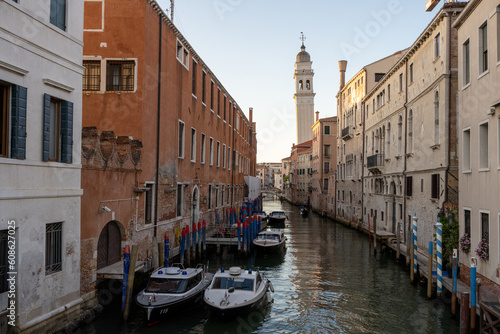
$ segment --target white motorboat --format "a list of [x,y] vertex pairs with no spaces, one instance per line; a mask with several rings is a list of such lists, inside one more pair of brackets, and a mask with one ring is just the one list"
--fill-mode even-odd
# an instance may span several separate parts
[[265,253],[278,253],[282,252],[285,248],[286,237],[285,237],[283,232],[279,231],[263,231],[257,234],[257,238],[253,240],[253,244],[257,251]]
[[232,267],[227,271],[222,268],[215,274],[211,284],[205,291],[204,300],[208,306],[212,315],[227,319],[233,319],[240,315],[246,314],[255,310],[266,303],[271,302],[271,291],[275,292],[269,279],[265,279],[259,271],[243,270],[239,267]]
[[184,269],[181,264],[176,264],[171,267],[162,267],[156,270],[151,274],[146,288],[139,293],[136,297],[136,302],[139,307],[143,309],[145,316],[145,324],[151,325],[163,319],[168,315],[191,308],[202,303],[202,294],[212,281],[213,274],[205,272],[203,265],[199,265],[195,268],[190,268]]
[[258,211],[254,213],[256,214],[258,218],[260,218],[261,221],[266,221],[268,217],[265,211]]
[[270,213],[268,217],[268,224],[271,226],[284,227],[285,225],[285,220],[289,218],[286,216],[284,211],[274,211]]

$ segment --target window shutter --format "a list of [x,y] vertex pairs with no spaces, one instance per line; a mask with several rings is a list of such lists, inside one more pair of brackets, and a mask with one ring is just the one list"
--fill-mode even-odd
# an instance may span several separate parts
[[412,176],[407,176],[406,179],[406,195],[408,196],[412,196],[412,187],[413,183]]
[[432,189],[431,198],[437,199],[438,197],[439,199],[439,174],[432,174]]
[[63,101],[62,100],[61,107],[61,162],[66,163],[72,163],[72,158],[73,136],[73,102]]
[[43,118],[42,123],[43,129],[42,152],[42,161],[48,161],[49,159],[49,145],[50,145],[49,141],[50,119],[50,104],[51,96],[47,94],[44,94],[43,101]]
[[11,124],[12,128],[11,139],[11,158],[18,159],[26,159],[26,135],[27,137],[26,128],[27,104],[27,88],[15,85],[16,86],[12,86],[11,115]]

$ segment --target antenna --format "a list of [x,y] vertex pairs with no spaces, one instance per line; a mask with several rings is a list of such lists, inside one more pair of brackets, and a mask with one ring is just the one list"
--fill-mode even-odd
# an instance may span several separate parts
[[171,4],[171,20],[173,23],[174,17],[174,0],[170,0]]
[[302,42],[302,46],[304,46],[304,42],[306,39],[306,38],[303,32],[301,32],[301,36],[299,38]]

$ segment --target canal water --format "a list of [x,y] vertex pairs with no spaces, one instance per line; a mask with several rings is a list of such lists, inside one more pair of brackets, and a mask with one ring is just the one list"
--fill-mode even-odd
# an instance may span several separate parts
[[109,309],[87,326],[79,329],[81,333],[297,333],[459,333],[459,321],[451,317],[450,305],[445,299],[426,299],[426,287],[410,284],[409,273],[404,264],[397,264],[394,254],[378,251],[376,255],[370,250],[367,235],[311,213],[305,218],[300,216],[298,208],[284,202],[264,200],[264,208],[268,213],[274,210],[285,210],[289,219],[284,230],[287,240],[286,254],[273,256],[254,256],[242,260],[226,250],[219,256],[213,254],[207,257],[210,273],[222,267],[228,268],[235,265],[259,270],[272,281],[275,290],[272,303],[265,308],[231,322],[225,322],[210,318],[207,309],[201,308],[150,327],[143,326],[141,311],[134,305],[130,319],[127,323],[120,322],[120,312]]

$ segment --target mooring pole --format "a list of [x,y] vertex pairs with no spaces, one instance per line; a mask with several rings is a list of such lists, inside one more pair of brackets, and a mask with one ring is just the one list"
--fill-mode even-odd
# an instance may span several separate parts
[[375,214],[373,218],[373,227],[374,245],[374,253],[376,256],[377,250],[377,216],[377,212],[375,212]]
[[477,286],[476,279],[476,270],[477,260],[475,257],[471,257],[471,274],[470,278],[471,290],[471,297],[470,295],[471,300],[470,321],[470,327],[471,331],[474,331],[476,327],[476,300],[477,302],[476,291]]
[[396,237],[397,244],[396,247],[396,260],[399,261],[400,257],[400,225],[399,223],[395,223],[397,224],[396,233],[397,234]]
[[433,242],[429,240],[428,262],[428,271],[427,290],[427,296],[429,299],[432,298],[432,280],[433,282],[432,275],[432,270],[433,258],[432,260],[433,254]]
[[418,220],[415,212],[413,219],[412,218],[413,230],[413,268],[414,274],[417,274],[418,264],[418,245],[417,247],[418,238],[417,234],[418,230],[417,224]]
[[413,228],[411,234],[410,253],[410,279],[411,283],[414,283],[414,278],[415,274],[414,267],[414,233]]
[[458,250],[453,248],[453,284],[452,295],[451,306],[452,316],[455,317],[456,315],[457,293],[457,275],[458,277],[457,267]]
[[[469,334],[470,332],[470,328],[469,323],[470,325],[469,300],[469,293],[467,292],[462,292],[461,294],[460,305],[460,334]],[[474,316],[475,318],[475,313]]]
[[164,266],[167,267],[169,266],[169,238],[168,233],[165,233],[164,242]]
[[[133,245],[132,248],[132,252],[130,256],[130,265],[128,271],[127,285],[125,305],[124,309],[124,313],[123,316],[125,321],[127,320],[129,315],[130,305],[132,298],[134,282],[137,256],[138,249],[137,245]],[[125,281],[125,276],[124,279]]]
[[128,279],[128,275],[130,264],[130,246],[126,244],[124,251],[124,257],[123,276],[123,280],[122,285],[123,283],[122,296],[122,309],[121,307],[122,312],[124,312],[125,306],[127,289]]
[[437,244],[437,295],[438,297],[442,295],[442,285],[443,287],[442,278],[442,226],[444,226],[440,223],[440,219],[438,216],[438,223],[436,224]]

